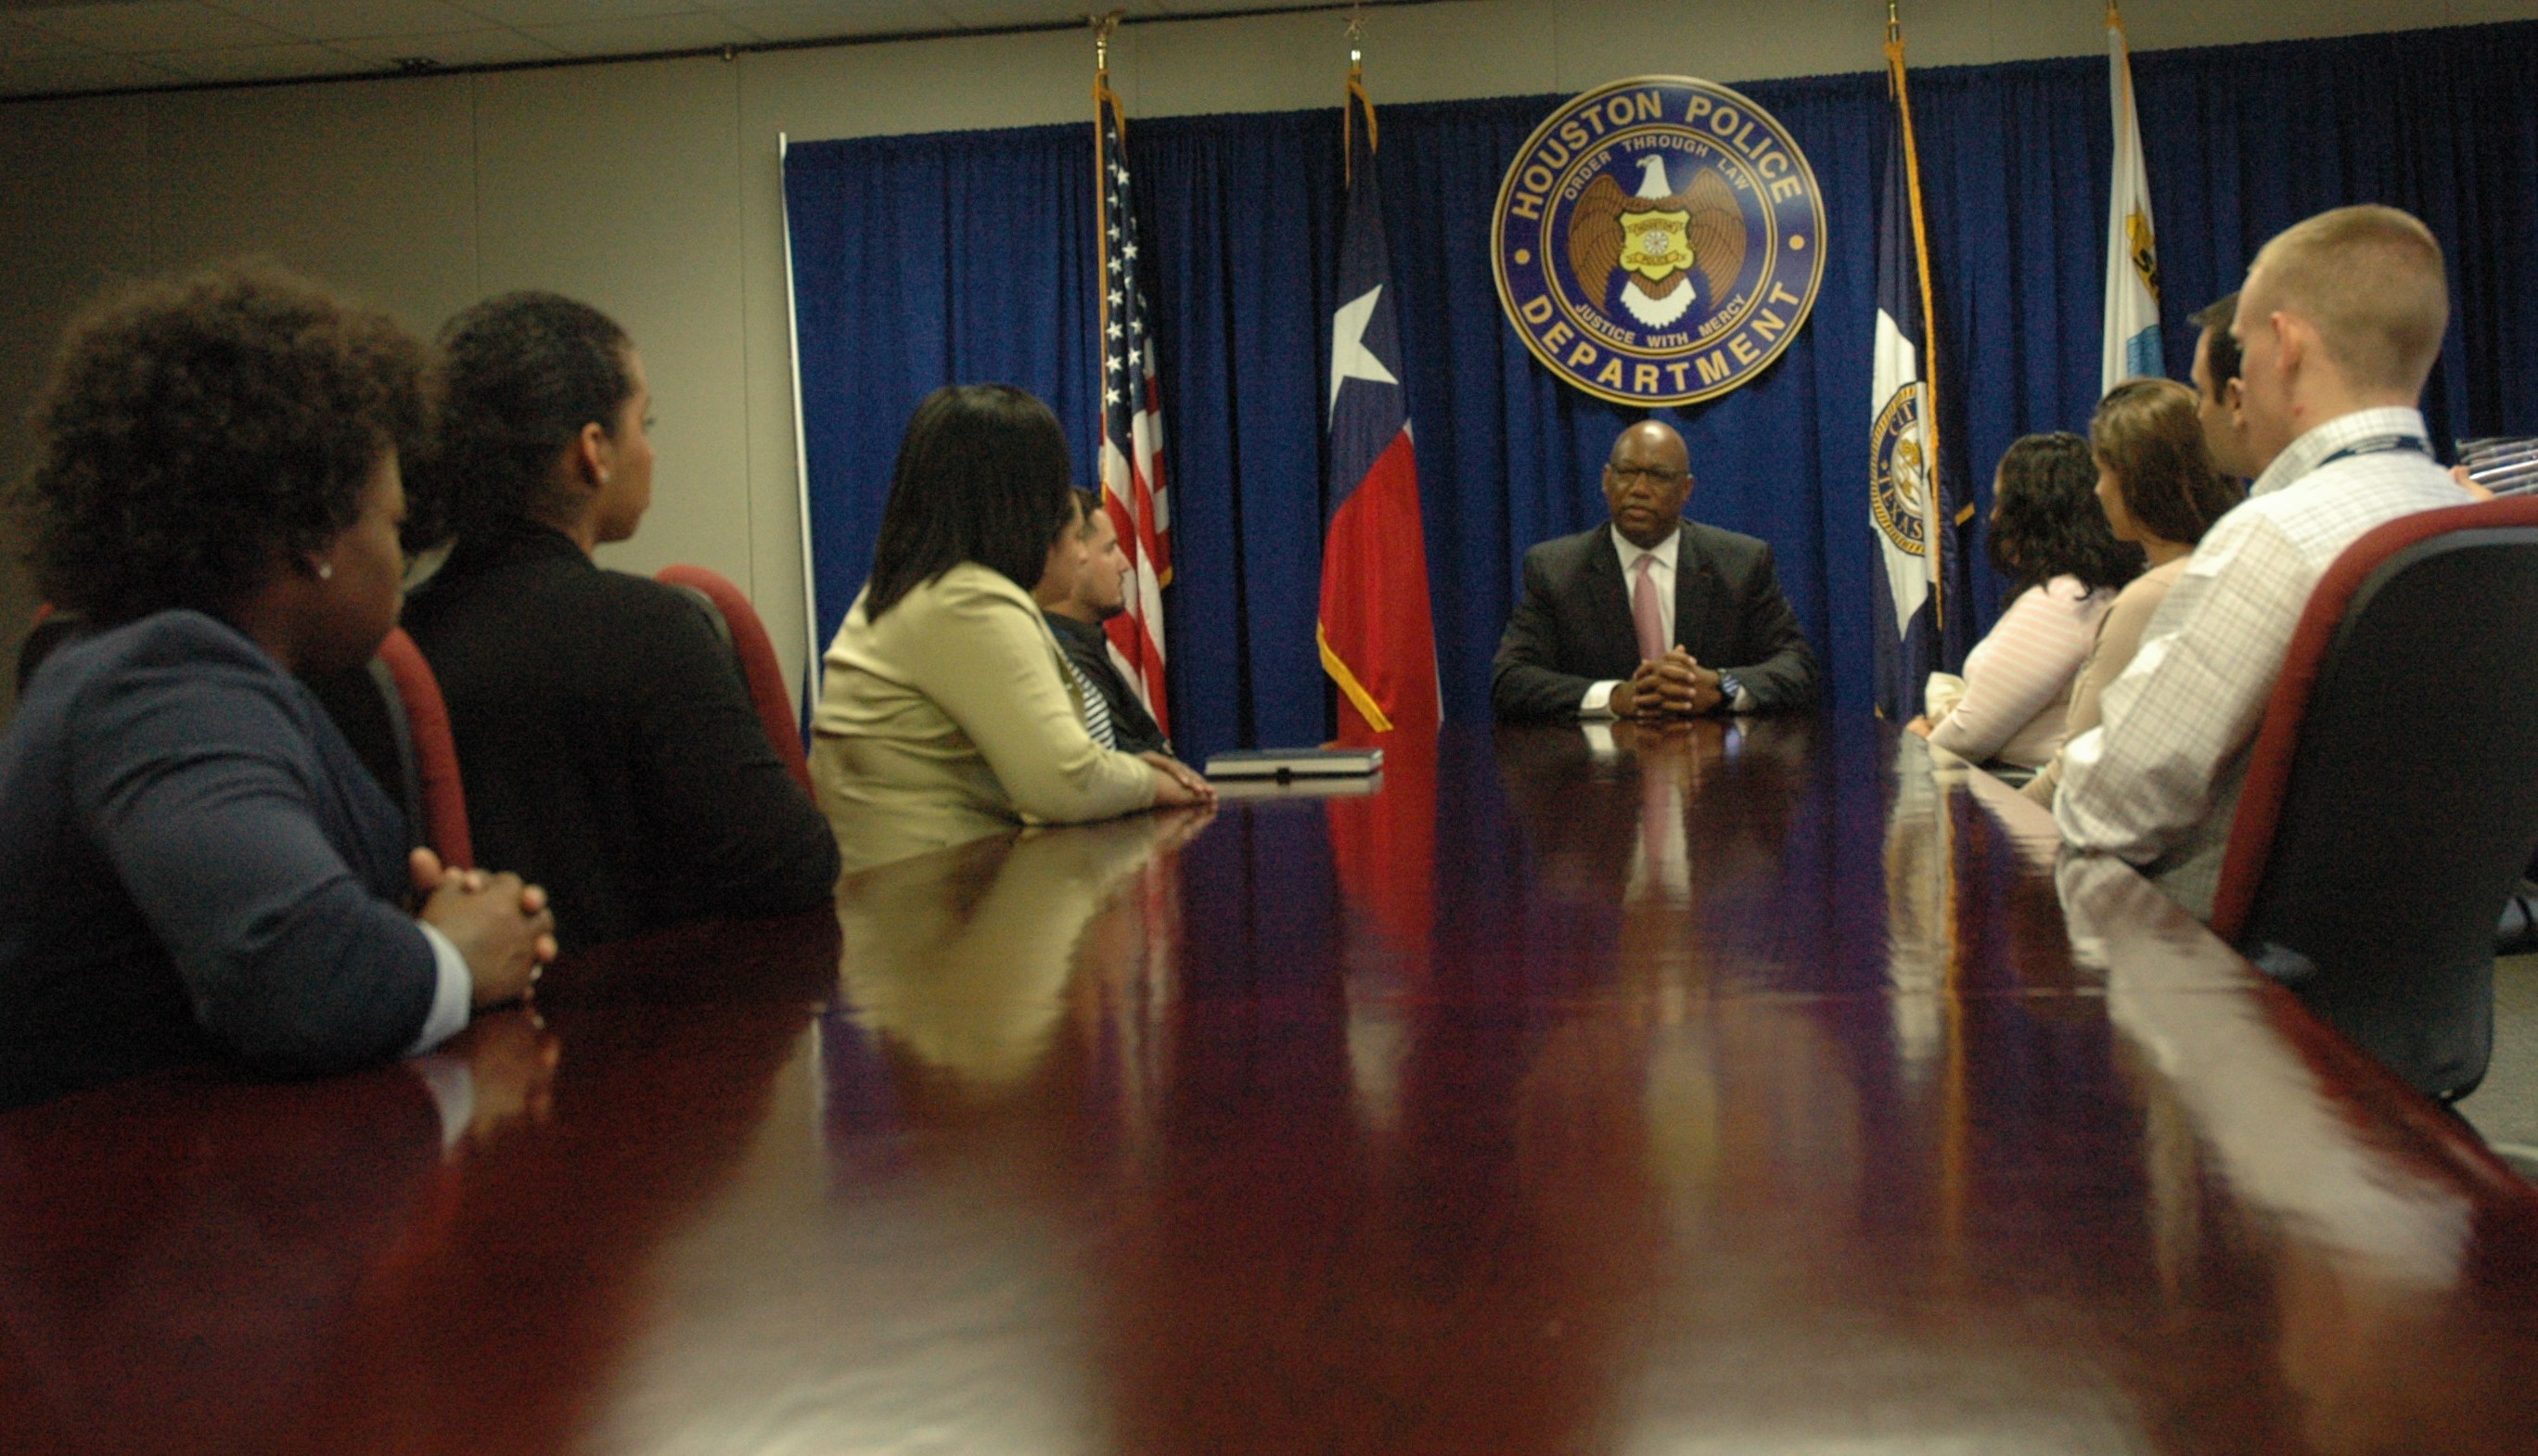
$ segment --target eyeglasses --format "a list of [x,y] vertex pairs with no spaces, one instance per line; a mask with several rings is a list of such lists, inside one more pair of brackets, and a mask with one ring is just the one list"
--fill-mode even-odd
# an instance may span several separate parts
[[1669,487],[1690,478],[1688,472],[1678,472],[1656,467],[1638,467],[1608,464],[1607,469],[1618,479],[1641,478],[1662,487]]

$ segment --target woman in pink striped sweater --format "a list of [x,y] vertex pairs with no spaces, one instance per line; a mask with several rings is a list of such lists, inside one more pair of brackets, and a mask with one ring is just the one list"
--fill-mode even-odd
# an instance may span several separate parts
[[1916,718],[1908,727],[1959,758],[2031,769],[2050,761],[2062,746],[2070,689],[2119,589],[2143,569],[2141,551],[2114,538],[2096,497],[2097,470],[2087,441],[2072,433],[2026,435],[2011,445],[1998,466],[1987,546],[1995,567],[2025,588],[1967,659],[1962,695],[1936,718]]

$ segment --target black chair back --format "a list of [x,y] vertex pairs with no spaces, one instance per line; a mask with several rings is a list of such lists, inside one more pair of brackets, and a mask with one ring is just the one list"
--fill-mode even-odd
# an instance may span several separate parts
[[2237,943],[2321,1016],[2428,1095],[2463,1097],[2483,1078],[2493,1037],[2493,945],[2496,917],[2538,846],[2538,525],[2453,529],[2400,546],[2365,574],[2323,648],[2282,787],[2277,822]]

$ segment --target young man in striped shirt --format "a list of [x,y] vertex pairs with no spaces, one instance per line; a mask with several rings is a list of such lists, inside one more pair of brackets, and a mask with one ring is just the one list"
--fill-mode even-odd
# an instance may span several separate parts
[[1069,596],[1058,604],[1043,604],[1048,623],[1072,669],[1085,703],[1088,729],[1099,744],[1128,753],[1171,753],[1170,746],[1146,707],[1111,661],[1102,624],[1125,610],[1124,575],[1131,568],[1099,494],[1078,490],[1084,513],[1088,560]]

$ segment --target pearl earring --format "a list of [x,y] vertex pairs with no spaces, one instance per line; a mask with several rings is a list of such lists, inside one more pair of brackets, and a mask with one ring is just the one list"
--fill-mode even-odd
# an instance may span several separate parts
[[334,565],[330,563],[321,563],[317,564],[316,573],[321,580],[331,580],[334,574]]

